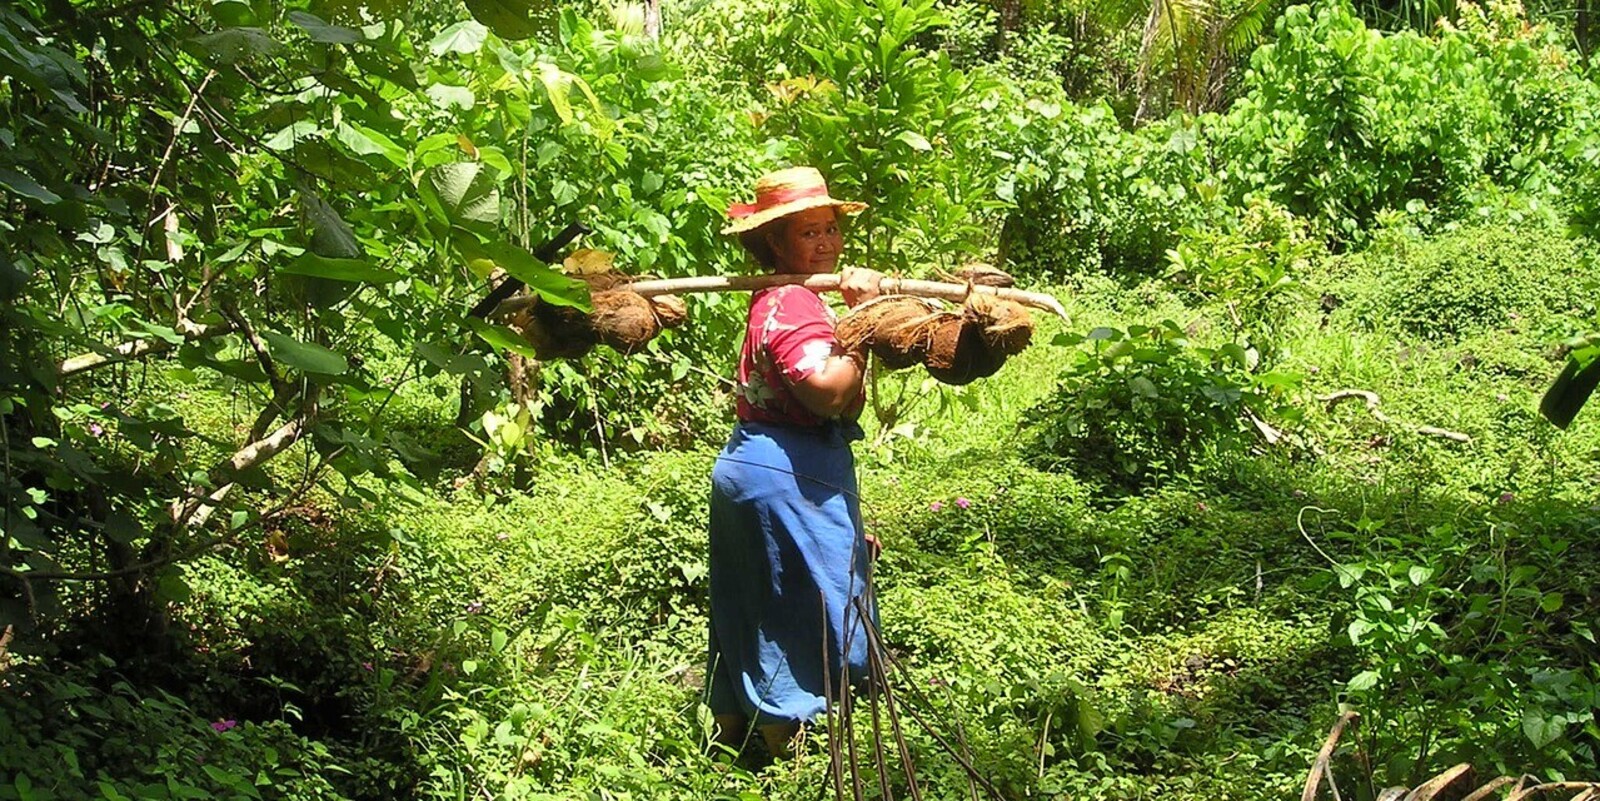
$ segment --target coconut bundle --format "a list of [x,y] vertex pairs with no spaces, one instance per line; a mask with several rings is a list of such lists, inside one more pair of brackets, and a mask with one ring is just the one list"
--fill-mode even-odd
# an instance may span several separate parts
[[687,321],[687,306],[681,298],[666,295],[647,298],[624,287],[631,278],[621,273],[610,272],[578,276],[590,285],[592,312],[586,313],[573,307],[533,301],[515,312],[507,322],[531,344],[540,359],[581,358],[600,343],[625,354],[637,352],[664,329],[678,327]]
[[991,295],[975,294],[968,298],[959,311],[941,310],[927,300],[904,296],[885,296],[861,305],[842,318],[835,330],[841,346],[847,350],[869,349],[886,368],[896,371],[921,362],[935,380],[951,385],[964,385],[996,373],[1010,356],[1020,352],[1030,344],[1034,325],[1030,313],[1018,303]]
[[[880,285],[884,296],[857,308],[840,325],[840,337],[851,347],[869,347],[886,367],[898,370],[922,362],[939,381],[960,385],[995,373],[1008,357],[1027,347],[1034,326],[1026,307],[1036,307],[1066,317],[1060,303],[1048,295],[1000,286],[1010,277],[990,269],[994,275],[962,272],[966,284],[887,278]],[[587,314],[575,308],[547,303],[530,294],[504,300],[496,311],[533,346],[540,359],[579,358],[600,343],[624,353],[637,352],[664,329],[686,322],[687,306],[677,295],[702,292],[753,291],[797,283],[817,292],[839,291],[839,275],[710,276],[673,279],[636,278],[614,270],[608,253],[581,250],[563,264],[568,274],[589,284],[593,311]],[[944,311],[923,298],[938,298],[963,304],[960,311]]]

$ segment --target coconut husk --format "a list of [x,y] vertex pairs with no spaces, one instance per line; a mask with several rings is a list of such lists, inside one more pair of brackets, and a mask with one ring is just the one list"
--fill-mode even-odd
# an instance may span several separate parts
[[959,386],[995,374],[1008,358],[1004,352],[991,349],[984,340],[982,327],[958,314],[950,314],[935,326],[923,361],[930,375],[942,383]]
[[590,318],[599,341],[625,354],[635,352],[660,333],[661,325],[657,322],[655,310],[650,301],[639,294],[626,290],[609,290],[596,293],[591,296],[591,304],[594,310]]
[[1019,304],[984,294],[975,294],[967,300],[963,310],[963,318],[980,329],[982,338],[989,349],[1008,356],[1018,354],[1030,344],[1034,328],[1031,314]]
[[539,359],[580,358],[588,353],[598,341],[597,332],[586,314],[576,308],[548,303],[538,303],[514,317],[511,323],[534,348]]
[[885,367],[892,370],[908,367],[922,361],[922,344],[926,337],[916,335],[916,330],[927,321],[937,319],[937,309],[930,301],[906,296],[885,296],[860,305],[842,318],[836,327],[836,337],[844,351],[870,349]]
[[1015,286],[1015,280],[1011,275],[989,264],[981,262],[974,262],[956,270],[954,275],[957,279],[977,285],[1005,288]]
[[670,295],[659,295],[648,299],[653,309],[656,319],[662,328],[675,328],[685,323],[688,318],[688,308],[686,303],[681,297]]
[[612,271],[575,275],[588,285],[591,293],[607,291],[628,283],[635,279],[624,273]]

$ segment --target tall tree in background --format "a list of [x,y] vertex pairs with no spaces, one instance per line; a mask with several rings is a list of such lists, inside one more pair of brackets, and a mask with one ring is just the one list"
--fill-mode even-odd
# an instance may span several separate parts
[[[1216,109],[1223,103],[1227,78],[1236,60],[1257,43],[1277,4],[1269,0],[1152,0],[1145,10],[1137,80],[1139,99],[1135,122],[1155,116],[1165,95],[1167,109],[1177,108],[1192,113]],[[1143,3],[1119,4],[1123,13]]]

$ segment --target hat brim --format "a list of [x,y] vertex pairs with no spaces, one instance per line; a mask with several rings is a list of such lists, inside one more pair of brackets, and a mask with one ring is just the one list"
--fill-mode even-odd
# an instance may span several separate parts
[[753,230],[781,217],[798,212],[821,207],[835,207],[840,213],[854,214],[866,209],[869,205],[863,202],[837,200],[826,196],[796,200],[775,206],[735,220],[722,230],[722,234],[736,234]]

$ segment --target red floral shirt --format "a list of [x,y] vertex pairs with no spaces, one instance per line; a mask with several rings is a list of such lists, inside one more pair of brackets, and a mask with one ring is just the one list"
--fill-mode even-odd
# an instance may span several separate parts
[[[824,369],[828,358],[837,352],[834,330],[836,317],[817,294],[803,287],[791,285],[759,291],[752,296],[745,337],[737,370],[737,417],[742,421],[775,423],[802,426],[820,426],[825,420],[806,409],[793,393],[792,386]],[[860,412],[865,398],[861,392],[843,415],[853,418]]]

